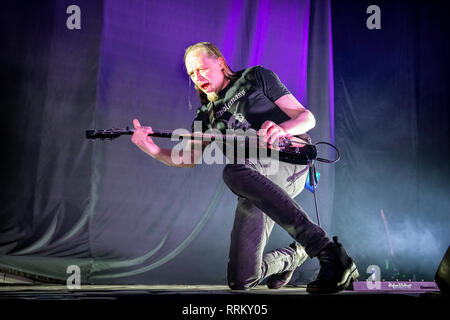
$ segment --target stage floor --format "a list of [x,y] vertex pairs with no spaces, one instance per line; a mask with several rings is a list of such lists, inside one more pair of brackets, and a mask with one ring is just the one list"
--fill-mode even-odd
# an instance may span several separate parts
[[14,307],[15,312],[27,312],[31,310],[52,311],[53,316],[71,309],[71,314],[88,311],[100,314],[142,310],[148,314],[164,314],[156,319],[201,319],[205,318],[222,319],[277,319],[281,316],[291,316],[298,313],[299,317],[306,314],[343,313],[356,313],[360,307],[370,314],[376,313],[399,312],[403,318],[407,314],[415,315],[419,311],[429,311],[431,318],[439,310],[448,310],[449,297],[434,289],[414,291],[400,290],[387,290],[359,291],[347,290],[336,294],[322,295],[311,295],[306,292],[306,286],[288,286],[278,290],[270,290],[263,286],[259,286],[251,290],[241,291],[230,290],[227,286],[203,285],[82,285],[80,289],[70,289],[62,285],[17,285],[5,284],[0,286],[0,304],[3,308],[7,305]]

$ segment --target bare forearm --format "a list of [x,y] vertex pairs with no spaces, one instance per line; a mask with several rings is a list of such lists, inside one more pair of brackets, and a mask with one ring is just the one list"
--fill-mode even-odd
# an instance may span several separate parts
[[296,135],[305,133],[311,129],[315,127],[315,119],[312,113],[306,109],[295,117],[278,125],[285,130],[287,134]]
[[172,152],[172,149],[159,148],[159,151],[155,154],[146,153],[155,159],[167,165],[172,167],[185,168],[191,168],[195,166],[195,162],[193,160],[193,156],[192,151],[188,151],[184,150],[179,152]]

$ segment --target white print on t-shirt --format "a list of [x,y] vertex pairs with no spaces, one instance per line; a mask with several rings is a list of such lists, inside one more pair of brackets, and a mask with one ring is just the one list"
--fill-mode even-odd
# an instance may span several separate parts
[[227,122],[227,128],[230,129],[241,129],[246,130],[250,128],[252,126],[251,125],[245,118],[243,114],[239,113],[235,113],[230,117],[228,121],[226,120],[221,120],[224,121],[226,124]]
[[232,107],[235,102],[246,94],[245,90],[243,88],[243,90],[239,92],[234,96],[230,99],[230,101],[223,106],[219,111],[215,113],[215,117],[218,118],[220,118],[226,111]]

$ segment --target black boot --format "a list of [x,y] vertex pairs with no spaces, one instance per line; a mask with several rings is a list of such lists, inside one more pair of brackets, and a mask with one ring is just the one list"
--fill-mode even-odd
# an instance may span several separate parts
[[307,285],[307,292],[314,294],[318,294],[335,293],[344,290],[355,280],[359,277],[358,271],[352,259],[348,255],[342,245],[338,241],[338,237],[333,237],[333,242],[330,243],[318,253],[317,257],[320,263],[320,270],[317,279]]

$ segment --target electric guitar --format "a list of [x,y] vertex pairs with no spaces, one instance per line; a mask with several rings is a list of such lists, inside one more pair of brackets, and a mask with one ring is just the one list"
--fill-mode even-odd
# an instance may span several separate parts
[[[273,157],[274,152],[278,153],[276,155],[280,161],[296,164],[309,165],[317,158],[317,150],[315,145],[309,142],[309,136],[305,134],[297,136],[287,137],[280,137],[278,143],[269,146],[260,139],[256,134],[252,135],[201,133],[202,132],[188,133],[176,133],[172,131],[153,130],[153,133],[148,134],[149,136],[163,138],[169,138],[181,140],[184,139],[189,139],[205,141],[221,141],[226,144],[234,146],[234,156],[240,147],[244,147],[246,157],[250,154],[249,149],[256,147],[258,156],[262,155],[269,157]],[[86,138],[91,140],[100,139],[107,139],[112,140],[122,135],[133,135],[134,129],[127,128],[101,129],[86,130]]]

